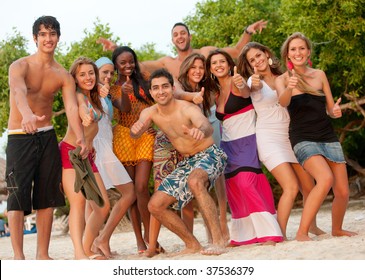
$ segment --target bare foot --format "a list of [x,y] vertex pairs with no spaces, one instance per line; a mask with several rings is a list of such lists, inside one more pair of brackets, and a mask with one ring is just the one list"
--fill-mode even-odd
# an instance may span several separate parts
[[99,238],[96,238],[93,243],[91,250],[95,253],[102,253],[105,257],[110,258],[112,258],[113,255],[110,249],[109,243],[107,242],[99,242],[101,241],[97,239]]
[[89,260],[107,260],[107,258],[101,254],[93,254],[89,256],[88,255]]
[[185,248],[184,250],[174,253],[169,253],[168,256],[171,257],[183,255],[190,254],[194,254],[199,252],[203,249],[202,248],[201,246],[195,246],[197,247]]
[[316,226],[311,226],[309,230],[309,233],[313,234],[317,236],[326,234],[327,233],[318,227]]
[[221,246],[215,245],[212,244],[205,248],[200,251],[201,254],[206,255],[220,255],[227,252],[228,251],[225,247]]
[[307,235],[309,234],[305,234],[297,233],[296,238],[294,238],[298,241],[312,241],[312,239]]
[[47,255],[45,256],[36,256],[36,260],[52,260],[54,259]]
[[353,236],[358,235],[358,233],[345,230],[333,230],[332,233],[333,236],[349,236],[349,237]]

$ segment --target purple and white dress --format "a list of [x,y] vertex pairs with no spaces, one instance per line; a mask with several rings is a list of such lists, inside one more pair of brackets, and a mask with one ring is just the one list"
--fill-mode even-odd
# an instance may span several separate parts
[[278,223],[276,217],[276,211],[271,187],[266,177],[262,171],[258,157],[255,130],[256,115],[252,103],[251,98],[245,98],[235,95],[231,92],[224,107],[224,112],[216,112],[217,118],[222,121],[222,134],[221,147],[228,156],[225,172],[227,198],[231,211],[232,216],[231,225],[231,244],[236,245],[242,245],[256,243],[262,243],[270,241],[279,242],[283,241],[283,237]]

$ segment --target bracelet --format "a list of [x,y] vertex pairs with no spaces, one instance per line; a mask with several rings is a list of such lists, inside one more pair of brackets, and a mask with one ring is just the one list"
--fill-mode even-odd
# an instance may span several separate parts
[[246,28],[245,26],[244,32],[248,34],[249,35],[253,35],[253,32],[248,31],[247,27],[248,29],[248,25]]

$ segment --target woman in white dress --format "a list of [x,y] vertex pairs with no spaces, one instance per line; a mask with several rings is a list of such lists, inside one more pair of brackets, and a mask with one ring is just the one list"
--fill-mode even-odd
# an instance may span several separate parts
[[93,144],[96,152],[95,163],[98,169],[107,190],[114,187],[121,193],[121,197],[113,207],[108,219],[105,225],[94,242],[93,246],[93,250],[104,255],[109,258],[112,257],[110,246],[110,239],[114,230],[126,213],[129,208],[136,199],[133,182],[122,164],[113,152],[113,134],[112,129],[113,105],[122,111],[126,111],[130,110],[129,97],[123,99],[123,94],[120,100],[116,100],[113,104],[109,95],[107,94],[109,90],[109,84],[114,74],[114,66],[112,61],[106,57],[100,57],[95,63],[99,69],[100,85],[102,88],[100,91],[100,98],[104,113],[98,124],[99,128],[98,133],[94,139]]
[[296,175],[296,171],[304,173],[295,156],[289,140],[288,130],[290,119],[286,108],[279,105],[278,98],[275,88],[275,78],[282,74],[278,60],[273,55],[270,49],[256,42],[250,42],[244,48],[238,59],[238,70],[247,81],[248,86],[251,88],[251,98],[257,115],[256,128],[257,145],[260,160],[276,179],[282,188],[283,192],[278,204],[277,215],[278,222],[285,239],[286,237],[286,229],[291,210],[297,195],[299,188],[299,183]]

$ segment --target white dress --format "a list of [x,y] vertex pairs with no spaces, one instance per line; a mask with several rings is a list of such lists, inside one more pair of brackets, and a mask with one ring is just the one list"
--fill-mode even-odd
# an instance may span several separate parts
[[122,164],[119,160],[115,155],[113,151],[113,136],[112,129],[111,116],[113,115],[111,101],[107,98],[100,98],[103,107],[104,113],[101,119],[98,123],[98,127],[99,129],[97,134],[93,141],[93,145],[96,151],[96,155],[95,162],[104,184],[107,190],[117,185],[124,184],[128,183],[132,181],[130,177]]
[[[295,156],[290,143],[288,134],[290,118],[287,109],[279,104],[276,91],[271,89],[262,79],[261,81],[263,86],[260,90],[251,93],[251,98],[257,115],[256,128],[256,132],[258,152],[260,161],[264,164],[269,171],[270,171],[282,163],[288,162],[292,163],[296,163],[298,162]],[[247,84],[251,87],[251,79],[250,77]]]

